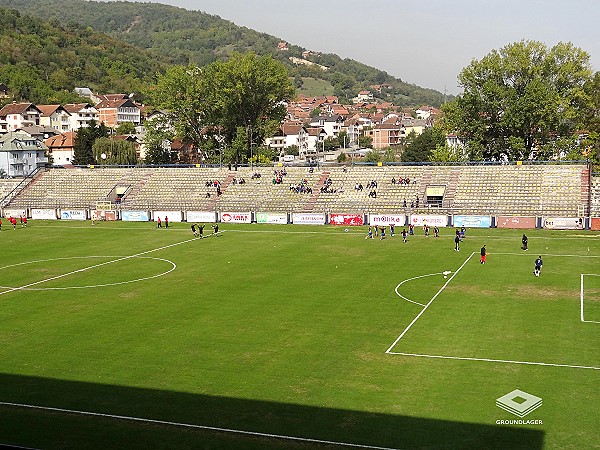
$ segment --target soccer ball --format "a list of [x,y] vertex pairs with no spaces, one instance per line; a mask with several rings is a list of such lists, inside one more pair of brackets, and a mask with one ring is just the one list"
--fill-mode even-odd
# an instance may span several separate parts
[[347,232],[349,231],[347,227],[344,231]]

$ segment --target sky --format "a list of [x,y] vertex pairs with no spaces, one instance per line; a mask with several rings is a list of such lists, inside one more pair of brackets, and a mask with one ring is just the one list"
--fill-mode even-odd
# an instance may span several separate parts
[[404,0],[323,0],[316,2],[280,0],[146,0],[209,13],[243,26],[278,37],[292,44],[323,53],[334,53],[343,58],[350,58],[381,70],[406,82],[452,94],[460,94],[457,76],[474,59],[479,60],[492,51],[522,40],[538,40],[551,47],[560,42],[569,42],[589,53],[593,71],[600,71],[600,0],[455,0],[408,1]]

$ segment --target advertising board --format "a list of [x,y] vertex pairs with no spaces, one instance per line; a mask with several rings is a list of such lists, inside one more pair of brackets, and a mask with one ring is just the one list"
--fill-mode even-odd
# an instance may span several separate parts
[[343,214],[331,213],[329,216],[329,222],[331,225],[356,226],[360,226],[364,224],[364,216],[361,214]]

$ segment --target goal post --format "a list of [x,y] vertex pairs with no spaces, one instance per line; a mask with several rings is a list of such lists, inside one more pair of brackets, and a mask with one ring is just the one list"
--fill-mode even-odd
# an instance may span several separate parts
[[580,280],[580,321],[588,323],[596,323],[600,324],[600,274],[583,274],[582,272]]

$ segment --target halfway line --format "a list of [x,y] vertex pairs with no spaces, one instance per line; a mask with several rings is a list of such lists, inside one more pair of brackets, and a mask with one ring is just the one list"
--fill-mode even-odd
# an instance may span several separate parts
[[419,313],[405,329],[400,335],[386,351],[385,353],[390,353],[391,350],[408,331],[412,326],[445,288],[473,256],[476,252],[472,252],[471,254],[444,284],[432,298],[423,308]]

